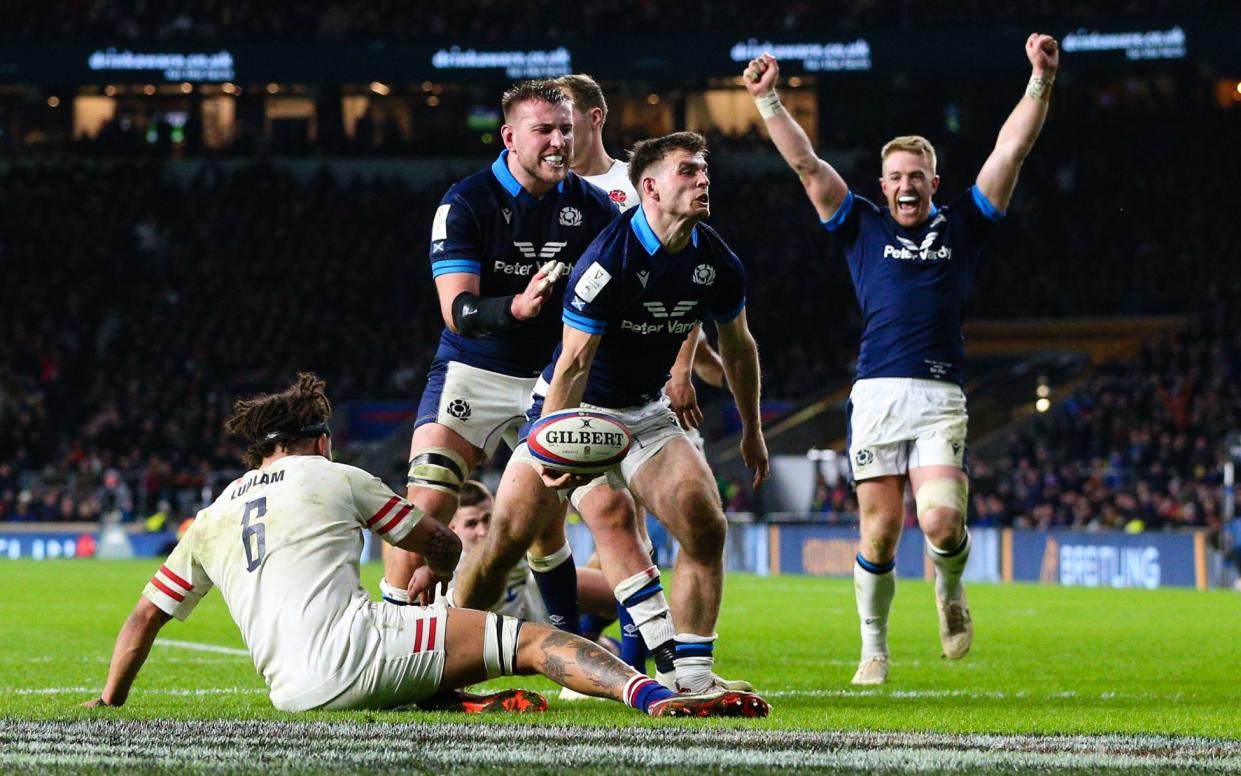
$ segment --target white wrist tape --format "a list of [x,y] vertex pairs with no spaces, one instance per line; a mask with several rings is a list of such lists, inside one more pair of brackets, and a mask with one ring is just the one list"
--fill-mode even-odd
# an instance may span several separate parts
[[1028,82],[1025,94],[1040,102],[1047,102],[1050,96],[1051,87],[1054,82],[1054,78],[1045,78],[1041,76],[1033,75]]
[[774,90],[754,98],[756,106],[762,118],[767,119],[772,117],[783,111],[783,107],[777,94]]

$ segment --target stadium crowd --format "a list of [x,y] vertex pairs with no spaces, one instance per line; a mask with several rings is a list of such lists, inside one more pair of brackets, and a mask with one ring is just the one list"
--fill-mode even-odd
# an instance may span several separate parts
[[440,0],[410,4],[388,0],[358,6],[337,0],[316,3],[309,0],[201,0],[172,4],[135,0],[58,0],[50,4],[36,0],[16,0],[0,9],[0,38],[24,42],[77,40],[90,42],[350,40],[424,41],[449,39],[494,42],[580,36],[669,34],[691,26],[696,32],[744,35],[802,32],[808,29],[915,28],[929,25],[1034,23],[1089,24],[1129,18],[1152,19],[1236,10],[1224,0],[1198,0],[1189,4],[1170,0],[1116,0],[1086,4],[1063,0],[1019,0],[1008,3],[960,2],[956,3],[866,2],[841,5],[784,0],[765,5],[762,26],[756,30],[751,6],[739,0],[679,3],[648,0],[637,4],[598,0],[548,2],[523,5],[519,14],[511,13],[506,3],[490,0],[474,4],[472,13],[462,13],[459,4]]
[[1194,320],[1184,331],[1145,348],[1135,359],[1106,365],[1052,410],[1010,436],[1005,455],[974,466],[974,508],[979,524],[1048,528],[1147,530],[1182,527],[1221,528],[1224,493],[1220,464],[1223,458],[1220,441],[1241,427],[1241,348],[1235,335],[1241,320],[1241,306],[1234,300]]

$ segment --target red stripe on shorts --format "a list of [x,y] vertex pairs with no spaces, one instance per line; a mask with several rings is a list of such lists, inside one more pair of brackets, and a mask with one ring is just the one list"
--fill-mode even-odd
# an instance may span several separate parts
[[429,621],[429,627],[427,641],[426,650],[433,651],[436,645],[436,640],[437,618],[433,616]]
[[412,652],[415,653],[422,651],[421,644],[423,625],[423,619],[417,619],[415,626],[415,632],[413,642],[413,647]]

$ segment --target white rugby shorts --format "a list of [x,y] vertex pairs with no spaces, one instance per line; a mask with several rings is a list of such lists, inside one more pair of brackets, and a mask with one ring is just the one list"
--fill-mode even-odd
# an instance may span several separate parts
[[915,378],[873,378],[855,381],[850,394],[848,417],[849,453],[852,477],[855,482],[886,475],[907,475],[910,469],[924,466],[939,465],[964,469],[968,418],[965,396],[960,386],[954,383]]
[[526,378],[504,375],[450,360],[445,366],[433,365],[420,406],[416,426],[434,422],[450,428],[473,446],[484,451],[487,457],[492,457],[502,441],[511,448],[516,445],[518,432],[531,405],[531,395],[538,378]]
[[384,602],[370,602],[361,614],[372,621],[371,637],[379,641],[378,655],[362,672],[354,683],[339,695],[318,708],[326,710],[365,709],[386,709],[419,702],[433,696],[439,689],[444,671],[447,613],[443,604],[438,602],[429,607],[395,605]]

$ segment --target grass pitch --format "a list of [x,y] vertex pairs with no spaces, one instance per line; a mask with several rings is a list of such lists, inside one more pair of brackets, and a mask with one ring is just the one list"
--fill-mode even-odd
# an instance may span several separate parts
[[[960,662],[940,659],[932,589],[923,581],[901,580],[891,619],[892,673],[882,688],[852,688],[848,683],[856,664],[858,636],[850,581],[737,575],[728,578],[716,663],[721,675],[750,679],[774,705],[771,718],[755,721],[650,720],[613,702],[557,703],[544,715],[484,718],[413,712],[282,713],[273,709],[218,592],[210,593],[187,622],[166,625],[124,709],[85,710],[75,704],[95,696],[103,684],[115,634],[159,561],[9,561],[0,570],[0,771],[109,770],[251,772],[261,770],[332,772],[506,768],[598,771],[742,768],[752,771],[799,769],[933,772],[1103,769],[1133,772],[1238,772],[1241,760],[1241,598],[1231,591],[1077,589],[1026,585],[969,587],[976,630],[974,651]],[[492,683],[553,692],[542,677]],[[368,565],[363,579],[373,590],[381,569]]]

